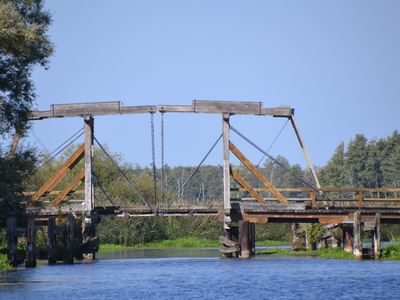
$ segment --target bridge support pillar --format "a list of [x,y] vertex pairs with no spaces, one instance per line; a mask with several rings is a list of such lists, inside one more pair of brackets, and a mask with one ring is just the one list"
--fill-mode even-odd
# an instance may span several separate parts
[[35,268],[36,266],[36,230],[35,217],[30,215],[27,219],[26,240],[26,254],[25,267],[28,268]]
[[342,228],[343,234],[343,250],[348,253],[352,253],[353,251],[353,231],[351,227],[344,224]]
[[292,241],[292,251],[298,251],[303,249],[303,248],[300,241],[301,229],[298,223],[293,223],[292,226],[292,232],[293,236]]
[[250,223],[247,221],[241,221],[239,222],[240,226],[239,231],[240,252],[240,258],[247,259],[251,257],[251,248],[250,227]]
[[360,211],[356,211],[353,216],[353,233],[354,241],[353,254],[358,258],[362,258],[362,248],[361,229],[361,215]]
[[[223,148],[223,188],[224,210],[224,222],[223,226],[224,230],[224,236],[229,239],[232,239],[232,235],[231,228],[232,224],[231,215],[230,188],[230,155],[229,144],[230,114],[223,114],[222,119]],[[232,253],[224,253],[224,257],[232,257]]]
[[48,218],[48,238],[47,242],[48,256],[48,263],[51,264],[55,264],[57,261],[57,232],[56,219],[53,215]]
[[66,232],[66,247],[67,251],[64,260],[65,263],[72,263],[74,262],[75,250],[75,230],[76,222],[75,218],[72,214],[67,215]]
[[15,230],[16,232],[16,217],[14,216],[10,216],[12,217],[8,217],[6,222],[7,228],[7,234],[8,254],[8,260],[10,264],[11,265],[15,267],[16,267],[18,263],[17,250],[17,238],[18,240]]
[[255,223],[249,223],[249,230],[250,244],[251,248],[250,246],[251,251],[250,252],[251,256],[255,256],[256,252],[255,248],[256,244],[255,233]]
[[372,232],[372,240],[374,252],[374,257],[375,259],[379,259],[381,254],[381,237],[380,230],[381,232],[380,219],[380,213],[377,213],[375,217],[375,224],[374,229]]

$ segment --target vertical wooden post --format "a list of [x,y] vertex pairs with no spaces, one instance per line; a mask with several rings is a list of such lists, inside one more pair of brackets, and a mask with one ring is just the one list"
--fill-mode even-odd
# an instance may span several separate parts
[[293,239],[292,240],[292,251],[297,251],[301,249],[300,244],[299,232],[298,232],[299,227],[297,223],[293,223],[292,226]]
[[251,254],[250,252],[251,256],[255,256],[256,252],[255,249],[256,245],[255,230],[255,223],[249,223],[250,229],[250,235],[249,233],[250,238]]
[[380,221],[381,217],[380,213],[377,213],[375,217],[375,227],[373,231],[373,235],[374,251],[374,257],[375,259],[379,259],[381,254],[381,236],[380,232],[381,230]]
[[94,189],[93,178],[92,173],[93,175],[93,151],[94,129],[94,119],[90,116],[84,117],[85,146],[85,203],[84,205],[86,216],[90,215],[91,212],[94,207]]
[[352,234],[353,232],[350,226],[343,225],[342,229],[343,233],[343,250],[348,253],[352,253],[353,251],[353,236]]
[[241,248],[240,258],[246,258],[246,259],[250,258],[251,254],[251,248],[250,233],[250,229],[249,222],[247,221],[241,221],[239,222],[240,226],[239,232],[240,240],[240,250]]
[[33,216],[28,216],[27,220],[26,239],[26,254],[25,267],[28,268],[35,268],[36,266],[36,230],[35,217]]
[[362,258],[362,249],[361,230],[361,215],[360,211],[355,211],[353,217],[353,231],[354,243],[353,254],[358,258]]
[[7,217],[7,233],[8,253],[8,260],[10,264],[11,265],[15,267],[17,266],[17,260],[18,262],[17,255],[17,237],[15,233],[16,229],[16,217],[14,216],[10,216],[12,217]]
[[[85,211],[82,222],[82,228],[83,244],[88,245],[91,241],[95,231],[94,227],[95,225],[93,221],[92,214],[94,207],[94,194],[93,171],[93,152],[94,130],[94,118],[91,116],[86,116],[84,119],[85,145],[85,200],[84,209]],[[94,253],[86,255],[86,259],[94,259]]]
[[[223,188],[224,210],[224,225],[223,223],[224,234],[226,238],[231,239],[231,235],[230,231],[231,227],[231,213],[230,190],[230,161],[229,138],[229,133],[230,129],[229,120],[229,114],[223,114],[222,126],[223,136]],[[226,254],[227,257],[231,257],[232,255]]]
[[47,243],[48,253],[48,263],[51,264],[55,264],[57,260],[57,232],[56,219],[53,215],[48,218],[48,239]]
[[66,263],[72,263],[74,262],[74,258],[75,252],[74,254],[75,230],[75,218],[72,214],[68,214],[67,217],[67,228],[66,226],[67,232],[66,242],[67,252],[67,257],[64,259]]

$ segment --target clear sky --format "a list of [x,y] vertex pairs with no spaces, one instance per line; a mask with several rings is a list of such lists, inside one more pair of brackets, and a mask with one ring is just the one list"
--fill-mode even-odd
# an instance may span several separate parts
[[[262,101],[265,107],[288,105],[295,108],[297,118],[315,165],[325,165],[339,142],[347,142],[359,132],[370,138],[385,137],[400,127],[400,1],[232,1],[198,0],[197,1],[47,1],[46,6],[54,15],[50,35],[56,49],[48,70],[37,70],[34,74],[38,97],[37,108],[44,110],[54,103],[121,100],[127,105],[172,104],[190,104],[193,99]],[[165,161],[170,165],[196,165],[221,132],[221,117],[217,115],[167,114],[165,118]],[[95,120],[96,136],[113,151],[121,153],[127,161],[144,165],[151,163],[150,128],[150,116],[142,115],[99,117]],[[263,148],[267,148],[285,121],[266,117],[235,117],[231,122]],[[82,126],[81,118],[35,122],[33,132],[50,151]],[[272,155],[282,154],[293,163],[305,164],[291,127],[287,126],[280,138],[270,151]],[[234,137],[242,150],[256,163],[262,156]],[[207,162],[211,164],[220,164],[222,160],[221,144]],[[160,116],[156,115],[156,135],[159,141]],[[37,143],[37,138],[32,138],[30,143]],[[157,141],[157,157],[160,149]]]

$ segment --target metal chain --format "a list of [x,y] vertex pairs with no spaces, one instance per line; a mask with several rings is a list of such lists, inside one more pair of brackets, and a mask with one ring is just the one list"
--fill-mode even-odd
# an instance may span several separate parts
[[154,124],[154,113],[151,113],[151,137],[152,155],[152,160],[153,178],[154,197],[154,205],[156,208],[157,204],[157,180],[156,175],[155,156],[155,143]]
[[164,204],[165,198],[165,171],[164,152],[164,114],[162,111],[161,116],[161,185],[162,201]]

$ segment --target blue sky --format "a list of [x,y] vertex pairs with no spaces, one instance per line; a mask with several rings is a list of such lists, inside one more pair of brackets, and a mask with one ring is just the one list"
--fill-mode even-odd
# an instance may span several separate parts
[[[400,127],[400,1],[162,1],[46,1],[46,7],[53,13],[53,23],[49,33],[56,49],[48,70],[37,69],[34,74],[38,97],[37,108],[44,110],[54,103],[121,100],[127,105],[172,104],[190,104],[193,99],[262,101],[265,107],[288,105],[295,108],[297,118],[315,165],[322,166],[328,161],[339,142],[347,142],[358,133],[365,134],[367,138],[385,137]],[[217,115],[166,114],[165,119],[166,144],[165,161],[170,165],[196,165],[221,132],[221,117]],[[122,154],[127,161],[144,166],[151,162],[150,117],[146,115],[99,117],[95,120],[96,136],[113,151]],[[234,116],[231,123],[262,147],[267,148],[284,123],[282,119]],[[39,121],[34,124],[33,131],[44,146],[51,150],[81,127],[82,119],[71,119]],[[272,155],[282,154],[292,163],[300,163],[303,167],[305,163],[291,127],[287,126],[280,138],[270,151]],[[236,143],[256,163],[261,155],[233,136]],[[222,161],[222,145],[218,146],[207,162],[219,165]],[[156,134],[159,140],[160,117],[156,115]],[[39,146],[36,138],[31,137],[30,142]],[[161,146],[157,140],[157,156]]]

